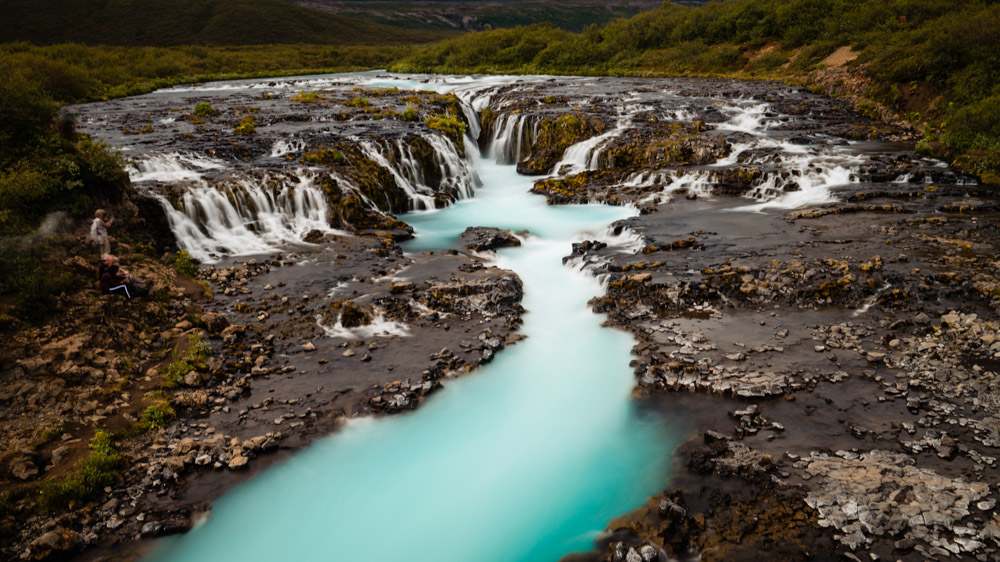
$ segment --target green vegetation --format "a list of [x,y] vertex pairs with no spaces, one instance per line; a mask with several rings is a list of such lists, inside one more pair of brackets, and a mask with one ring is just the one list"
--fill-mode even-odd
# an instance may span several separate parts
[[193,112],[196,116],[204,117],[208,117],[217,116],[220,112],[205,101],[200,103],[196,104]]
[[983,0],[895,0],[888,2],[836,0],[734,0],[690,8],[666,2],[661,8],[574,34],[547,25],[474,33],[426,47],[393,68],[402,71],[449,72],[664,75],[706,75],[748,77],[773,77],[799,81],[826,67],[824,59],[840,47],[849,46],[858,57],[846,66],[868,77],[871,85],[854,92],[886,106],[925,128],[927,149],[994,183],[1000,181],[1000,108],[1000,4]]
[[461,152],[463,144],[462,138],[468,128],[467,124],[454,115],[450,114],[437,114],[426,117],[424,121],[428,127],[444,132]]
[[423,2],[376,1],[362,2],[346,0],[312,0],[311,5],[319,4],[331,6],[339,14],[405,28],[453,30],[459,28],[474,29],[506,28],[543,23],[547,23],[572,31],[580,31],[590,25],[603,23],[615,18],[629,17],[641,11],[659,7],[660,0],[631,0],[626,3],[610,4],[603,0],[563,0],[559,2],[540,0],[519,0],[513,10],[509,2],[468,0],[443,2],[439,1]]
[[191,279],[197,279],[198,265],[186,250],[180,250],[175,255],[173,259],[173,263],[178,272]]
[[406,109],[400,114],[400,118],[404,121],[411,122],[415,122],[419,120],[419,116],[418,113],[411,104],[407,104]]
[[192,335],[189,341],[190,345],[185,352],[175,348],[172,362],[168,365],[163,375],[164,387],[169,388],[175,388],[183,384],[185,375],[192,370],[202,372],[207,370],[206,362],[211,352],[209,344],[196,335]]
[[340,152],[328,147],[320,147],[316,151],[307,153],[302,156],[303,161],[310,164],[316,164],[330,166],[340,165],[346,162],[345,156]]
[[96,45],[131,45],[135,46],[285,44],[397,45],[435,41],[448,32],[396,28],[301,7],[281,0],[145,0],[140,4],[127,0],[104,0],[98,3],[75,0],[33,0],[29,2],[7,2],[4,7],[4,16],[0,22],[0,35],[8,41],[27,41],[38,44],[75,42]]
[[253,135],[256,131],[256,124],[255,119],[251,114],[242,118],[234,127],[233,132],[238,135]]
[[302,103],[318,103],[322,98],[318,92],[306,92],[300,91],[295,95],[291,97],[291,101]]
[[39,491],[39,506],[44,512],[74,507],[97,497],[105,487],[116,483],[120,477],[118,472],[122,459],[112,444],[112,435],[99,430],[90,444],[91,454],[79,463],[75,473],[66,480],[55,482],[48,482],[42,485]]

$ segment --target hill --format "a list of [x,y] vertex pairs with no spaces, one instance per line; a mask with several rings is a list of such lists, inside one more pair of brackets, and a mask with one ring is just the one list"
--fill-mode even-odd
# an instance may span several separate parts
[[537,0],[382,1],[344,0],[295,0],[296,4],[335,14],[373,21],[395,26],[420,29],[465,30],[482,30],[530,25],[538,23],[548,23],[565,30],[580,31],[593,24],[603,24],[615,18],[625,18],[661,5],[660,0],[628,0],[611,4],[603,0],[567,0],[556,2]]
[[0,21],[0,36],[6,41],[24,41],[39,45],[73,42],[94,45],[151,46],[199,45],[320,44],[353,45],[393,45],[431,42],[447,36],[447,32],[428,30],[401,29],[381,24],[313,10],[278,0],[33,0],[29,2],[1,0],[3,17]]

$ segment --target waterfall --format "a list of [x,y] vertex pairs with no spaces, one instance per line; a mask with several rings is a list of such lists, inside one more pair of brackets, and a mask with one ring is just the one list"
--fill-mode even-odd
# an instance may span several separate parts
[[383,144],[372,141],[361,141],[359,144],[365,156],[389,171],[399,185],[406,193],[410,201],[409,206],[410,210],[429,210],[435,208],[435,193],[444,193],[459,198],[472,197],[478,178],[466,159],[461,156],[451,140],[441,135],[430,134],[422,137],[432,148],[434,161],[441,174],[441,179],[438,185],[430,185],[424,173],[422,164],[413,153],[410,144],[401,139],[393,142],[387,141]]
[[325,233],[347,234],[330,227],[328,220],[329,208],[322,191],[314,186],[314,174],[305,170],[298,170],[291,176],[245,177],[230,183],[213,187],[201,179],[180,197],[176,209],[163,195],[154,195],[163,205],[170,225],[178,240],[179,246],[201,262],[214,262],[222,255],[246,255],[275,251],[287,243],[302,243],[306,234],[315,230]]
[[396,168],[382,153],[382,146],[372,141],[361,141],[359,145],[364,155],[382,167],[388,170],[399,186],[408,196],[411,210],[427,210],[435,208],[434,199],[430,189],[422,185],[415,176],[415,172],[406,168],[405,164],[403,169],[408,171],[412,177],[407,178],[401,170]]
[[505,116],[495,130],[493,138],[488,149],[490,154],[495,158],[497,163],[506,165],[515,164],[520,161],[525,150],[534,140],[537,134],[537,124],[532,126],[526,137],[525,125],[528,120],[527,116],[521,113],[513,113]]

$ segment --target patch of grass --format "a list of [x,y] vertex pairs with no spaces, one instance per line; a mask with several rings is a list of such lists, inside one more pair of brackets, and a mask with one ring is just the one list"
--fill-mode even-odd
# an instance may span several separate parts
[[358,96],[351,99],[343,104],[350,107],[363,108],[367,108],[371,105],[369,100],[367,98]]
[[418,113],[411,104],[407,104],[406,108],[400,115],[401,120],[409,122],[415,122],[419,121],[419,117]]
[[39,488],[38,504],[40,509],[45,512],[74,508],[101,495],[104,488],[118,482],[120,475],[118,471],[122,462],[122,458],[114,447],[111,435],[99,430],[90,444],[91,454],[80,462],[74,474],[65,480],[57,482],[47,482]]

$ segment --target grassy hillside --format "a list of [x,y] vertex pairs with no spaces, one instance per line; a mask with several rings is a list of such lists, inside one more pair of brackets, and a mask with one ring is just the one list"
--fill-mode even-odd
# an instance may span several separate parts
[[168,46],[181,45],[336,44],[341,45],[395,45],[435,41],[447,35],[441,31],[402,29],[313,10],[278,0],[1,0],[3,16],[0,20],[0,36],[6,41],[24,41],[39,45],[73,42],[94,45]]
[[[926,136],[918,148],[953,160],[956,165],[993,183],[1000,183],[1000,5],[994,0],[895,0],[887,1],[825,0],[729,0],[691,8],[665,2],[661,8],[574,34],[545,25],[474,33],[426,47],[397,66],[396,70],[446,72],[633,74],[644,75],[719,75],[743,77],[773,77],[821,83],[827,92],[861,95],[860,109],[877,112],[879,103],[921,127]],[[838,75],[824,72],[831,61],[823,61],[841,47],[851,47],[844,67]]]
[[384,1],[331,0],[295,0],[296,4],[336,14],[374,21],[395,26],[421,29],[480,30],[530,25],[538,23],[549,23],[562,29],[580,31],[593,24],[605,23],[614,18],[630,17],[642,11],[659,7],[661,0],[627,0],[610,4],[604,0],[562,0],[558,2],[534,0]]

